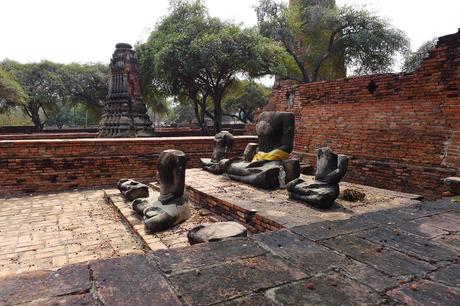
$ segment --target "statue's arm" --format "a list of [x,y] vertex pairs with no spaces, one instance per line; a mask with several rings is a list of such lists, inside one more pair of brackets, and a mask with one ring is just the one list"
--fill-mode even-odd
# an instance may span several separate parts
[[348,168],[348,157],[345,155],[340,154],[339,156],[338,154],[337,165],[337,169],[327,174],[323,180],[329,183],[339,183],[340,181],[344,176],[345,175]]

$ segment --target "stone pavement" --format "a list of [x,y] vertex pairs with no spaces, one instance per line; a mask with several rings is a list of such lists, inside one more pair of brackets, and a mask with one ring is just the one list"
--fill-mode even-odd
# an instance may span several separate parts
[[82,262],[94,259],[124,255],[135,252],[140,252],[140,247],[132,237],[120,221],[118,216],[113,208],[104,203],[102,191],[87,191],[52,193],[30,196],[0,199],[0,276],[16,273],[41,269],[57,269],[67,264]]
[[459,199],[445,199],[437,202],[426,202],[360,214],[345,220],[321,221],[272,232],[259,233],[248,238],[239,238],[181,248],[162,250],[117,258],[96,260],[85,264],[69,265],[56,272],[38,271],[0,278],[0,305],[7,305],[187,305],[403,305],[459,305],[460,297],[460,206]]

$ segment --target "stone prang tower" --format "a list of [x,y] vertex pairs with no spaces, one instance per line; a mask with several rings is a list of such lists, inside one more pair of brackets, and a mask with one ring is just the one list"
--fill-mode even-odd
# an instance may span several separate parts
[[109,72],[109,90],[105,110],[99,125],[99,132],[98,137],[102,138],[139,137],[152,137],[154,133],[151,120],[147,114],[147,109],[142,100],[140,89],[140,81],[137,70],[135,54],[131,45],[124,43],[118,43],[110,63]]

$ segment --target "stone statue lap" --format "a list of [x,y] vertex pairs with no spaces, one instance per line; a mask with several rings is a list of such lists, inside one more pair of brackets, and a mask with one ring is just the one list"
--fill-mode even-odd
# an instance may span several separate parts
[[279,187],[300,176],[300,167],[299,160],[289,159],[289,155],[293,149],[295,121],[295,117],[293,113],[285,112],[264,112],[259,116],[259,120],[256,126],[256,130],[258,137],[258,144],[248,144],[245,151],[243,158],[234,158],[225,162],[225,171],[231,179],[243,182],[257,187],[269,189]]
[[345,155],[338,155],[328,148],[317,149],[317,168],[314,183],[309,183],[300,178],[294,180],[287,184],[287,189],[289,194],[289,198],[306,202],[322,209],[330,208],[339,195],[340,191],[339,187],[339,183],[346,173],[348,166],[348,157]]

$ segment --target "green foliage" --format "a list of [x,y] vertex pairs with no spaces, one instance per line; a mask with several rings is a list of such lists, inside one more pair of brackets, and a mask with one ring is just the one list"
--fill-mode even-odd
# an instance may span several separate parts
[[27,95],[23,103],[18,104],[26,115],[31,118],[32,122],[39,131],[43,130],[44,126],[51,120],[53,122],[63,121],[68,108],[82,104],[86,105],[90,109],[91,115],[98,115],[102,110],[102,102],[106,95],[107,91],[107,67],[101,64],[89,65],[71,64],[69,65],[59,64],[48,61],[43,61],[39,63],[22,64],[9,60],[4,60],[0,66],[14,76],[21,85]]
[[[163,99],[167,96],[175,96],[182,100],[190,100],[194,105],[194,110],[198,123],[205,129],[204,119],[206,114],[214,120],[215,132],[220,131],[222,122],[222,107],[221,102],[228,88],[237,80],[237,76],[246,77],[257,77],[268,74],[284,73],[285,69],[281,60],[284,55],[283,49],[271,40],[262,36],[254,29],[243,29],[238,25],[222,21],[209,15],[205,6],[199,1],[189,1],[180,0],[172,2],[171,13],[160,21],[146,43],[138,46],[137,51],[142,83],[144,89],[151,91],[153,96]],[[213,115],[208,111],[207,106],[210,97],[213,105]]]
[[437,42],[437,38],[428,41],[422,44],[417,50],[413,52],[409,52],[404,55],[404,60],[402,68],[402,71],[407,72],[412,72],[418,69],[420,66],[424,58],[428,56],[429,52],[435,48]]
[[252,81],[243,80],[235,82],[229,89],[228,92],[223,101],[223,107],[226,115],[237,119],[245,123],[254,121],[254,111],[264,106],[268,101],[268,97],[271,92],[270,88]]
[[27,97],[27,95],[24,90],[18,82],[14,78],[10,73],[0,68],[0,114],[8,112],[11,108],[11,107],[23,104]]
[[363,74],[388,72],[394,61],[394,55],[399,52],[405,52],[409,44],[407,39],[403,32],[394,28],[385,20],[364,9],[349,6],[339,7],[335,6],[334,1],[300,1],[289,8],[273,0],[261,0],[256,10],[260,32],[265,36],[281,42],[293,59],[298,69],[297,71],[291,69],[286,77],[304,83],[318,80],[320,70],[325,63],[335,56],[344,56],[346,64],[354,69],[354,74]]

